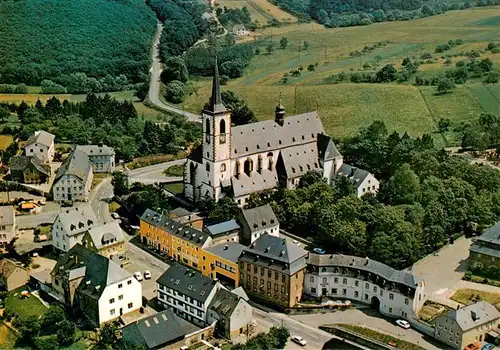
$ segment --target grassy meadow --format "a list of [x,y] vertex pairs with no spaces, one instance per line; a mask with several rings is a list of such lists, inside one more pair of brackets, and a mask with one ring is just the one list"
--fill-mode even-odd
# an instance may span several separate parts
[[229,8],[229,9],[246,7],[250,14],[252,21],[259,25],[266,25],[269,20],[275,19],[281,22],[295,23],[297,20],[293,15],[284,11],[267,0],[216,0],[216,6],[225,7]]
[[[449,118],[455,121],[466,121],[477,117],[483,111],[500,114],[500,84],[488,85],[473,81],[463,86],[458,86],[451,94],[435,95],[435,87],[415,87],[408,84],[328,84],[324,81],[330,74],[363,70],[362,66],[366,63],[379,68],[390,62],[398,67],[405,56],[418,58],[425,52],[431,52],[435,59],[433,63],[421,65],[418,70],[432,74],[441,72],[448,68],[441,56],[478,49],[484,49],[490,41],[500,41],[500,7],[490,7],[448,12],[440,15],[412,21],[379,23],[366,26],[329,29],[315,23],[286,25],[278,28],[268,28],[256,31],[261,38],[261,54],[255,57],[246,69],[243,77],[229,81],[223,88],[235,92],[246,100],[259,119],[273,118],[274,107],[280,94],[288,114],[318,110],[327,132],[336,137],[352,135],[361,127],[369,125],[373,120],[383,120],[391,130],[406,131],[413,135],[436,131],[439,118]],[[194,90],[180,106],[192,112],[199,112],[209,96],[211,79],[200,78],[193,81]],[[435,45],[456,39],[465,40],[463,44],[441,54],[434,53]],[[390,42],[385,46],[358,57],[349,57],[350,52],[384,41]],[[305,69],[299,77],[289,77],[286,85],[280,82],[284,74],[302,65]],[[493,60],[497,69],[500,65],[500,54],[488,53],[481,54],[481,58],[488,57]],[[281,36],[287,37],[289,44],[283,51],[277,47]],[[271,40],[275,45],[275,51],[270,55],[263,54],[267,45]],[[453,135],[447,135],[445,140],[438,140],[442,146],[454,144]],[[314,72],[307,71],[307,65],[318,63]],[[305,40],[309,45],[307,50],[297,50]],[[452,65],[458,60],[466,57],[452,58]]]

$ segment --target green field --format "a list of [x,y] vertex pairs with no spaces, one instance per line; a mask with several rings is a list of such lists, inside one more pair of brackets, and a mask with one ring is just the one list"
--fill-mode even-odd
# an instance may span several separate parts
[[[230,81],[223,89],[234,91],[246,100],[259,119],[273,118],[274,108],[281,92],[287,114],[318,110],[327,132],[335,137],[351,135],[375,120],[384,120],[390,130],[407,131],[413,135],[436,131],[439,118],[449,118],[455,121],[471,120],[484,111],[495,112],[499,105],[500,85],[484,85],[471,81],[468,86],[458,86],[453,93],[435,96],[435,87],[418,88],[407,84],[351,84],[325,85],[325,78],[338,72],[358,71],[365,62],[378,67],[391,63],[399,67],[404,57],[418,58],[425,52],[431,52],[436,59],[436,63],[421,66],[420,70],[433,74],[446,68],[440,54],[435,54],[434,49],[437,44],[457,39],[463,39],[465,44],[451,49],[450,54],[486,47],[489,41],[499,41],[498,11],[500,7],[492,7],[449,12],[445,14],[412,21],[379,23],[367,26],[329,29],[314,23],[304,24],[293,24],[276,28],[268,28],[256,31],[261,38],[261,54],[254,58],[246,69],[243,77]],[[186,98],[182,107],[192,112],[198,112],[209,98],[211,79],[199,79],[192,82],[196,92]],[[299,67],[317,63],[316,71],[310,72],[305,68],[300,77],[289,78],[287,84],[280,83],[283,74]],[[263,54],[265,46],[272,40],[276,47],[282,35],[288,38],[289,46],[285,50],[277,49],[270,55]],[[377,48],[360,57],[350,57],[349,52],[383,41],[389,41],[388,46]],[[500,54],[483,53],[482,57],[489,57],[496,63],[495,69],[499,70]],[[297,47],[306,40],[309,44],[308,49],[298,52]],[[453,62],[464,58],[453,58]],[[452,139],[445,143],[453,143]]]
[[7,311],[16,313],[21,318],[33,315],[37,316],[41,316],[45,313],[47,309],[43,303],[36,297],[34,295],[30,295],[29,297],[22,299],[19,298],[20,293],[26,288],[21,287],[17,289],[10,292],[7,297],[5,303],[5,310]]

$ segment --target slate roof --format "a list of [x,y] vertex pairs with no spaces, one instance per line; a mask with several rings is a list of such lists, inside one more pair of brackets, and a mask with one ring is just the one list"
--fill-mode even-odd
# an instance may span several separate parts
[[5,226],[15,225],[14,224],[15,220],[15,216],[14,209],[12,206],[0,206],[0,225]]
[[98,300],[106,287],[132,277],[130,273],[121,268],[119,265],[107,258],[98,254],[91,253],[86,267],[85,276],[78,288],[83,293]]
[[226,233],[236,231],[240,229],[240,227],[236,221],[237,220],[231,219],[233,220],[226,221],[218,224],[207,226],[206,229],[208,232],[212,237]]
[[168,218],[168,216],[160,214],[148,208],[141,217],[141,221],[142,220],[156,227],[160,227],[168,233],[194,244],[200,246],[202,246],[211,238],[209,234],[184,225],[174,219]]
[[221,287],[215,294],[208,308],[214,311],[219,315],[230,318],[232,314],[237,306],[240,299],[238,295],[231,292]]
[[183,295],[186,295],[200,302],[205,302],[211,292],[216,286],[217,282],[208,277],[206,277],[197,271],[191,269],[178,264],[176,264],[171,266],[158,278],[157,283],[177,291]]
[[155,349],[183,339],[186,333],[179,322],[172,309],[168,309],[154,315],[144,318],[126,326],[122,330],[123,338],[127,341],[136,344],[145,344],[150,349]]
[[212,253],[217,256],[221,257],[232,262],[237,263],[239,257],[241,254],[241,252],[247,247],[237,242],[230,242],[232,243],[218,245],[207,249],[206,250]]
[[219,79],[219,75],[217,58],[216,56],[214,66],[214,72],[212,86],[212,91],[211,95],[210,104],[208,108],[205,112],[212,114],[225,113],[227,110],[223,103],[222,99],[221,94]]
[[184,208],[180,207],[177,208],[169,212],[168,215],[171,218],[175,218],[184,216],[192,214],[192,213]]
[[239,260],[248,261],[259,264],[262,264],[271,268],[272,265],[279,265],[282,270],[283,265],[285,266],[284,270],[288,270],[291,275],[304,268],[305,268],[305,258],[308,253],[300,247],[285,239],[270,235],[262,235],[247,248],[243,250]]
[[0,261],[0,275],[4,276],[5,278],[9,278],[15,271],[18,268],[23,269],[23,267],[18,265],[13,261],[9,259],[3,257]]
[[197,163],[201,164],[203,159],[203,146],[201,145],[199,145],[191,151],[189,155],[188,154],[187,159],[189,159]]
[[43,163],[38,157],[30,156],[13,156],[10,160],[10,169],[16,171],[23,171],[31,164],[40,172],[48,176],[50,176],[51,169],[49,165]]
[[248,296],[242,287],[241,286],[236,288],[231,291],[232,293],[237,295],[246,301],[250,300]]
[[497,249],[475,243],[474,242],[469,249],[470,252],[473,252],[486,255],[497,258],[500,258],[500,249]]
[[251,231],[252,232],[260,230],[277,226],[279,222],[270,205],[268,204],[250,209],[242,209],[242,216]]
[[49,147],[53,144],[55,137],[54,135],[42,130],[40,131],[36,131],[35,134],[30,137],[27,141],[25,145],[25,147],[29,146],[36,143],[39,144]]
[[91,163],[88,156],[83,151],[79,150],[74,150],[63,163],[59,169],[56,175],[56,181],[66,174],[75,176],[79,179],[85,184],[87,181],[89,174],[89,172],[92,167]]
[[115,155],[115,153],[114,149],[108,146],[104,145],[79,145],[77,146],[76,146],[75,150],[83,152],[89,156],[111,156]]
[[[113,221],[106,224],[98,226],[95,226],[88,231],[91,238],[96,248],[100,249],[110,244],[115,244],[120,242],[124,242],[125,238],[122,230],[120,226],[117,221]],[[105,243],[109,241],[111,243]]]
[[341,157],[342,156],[338,150],[336,146],[332,140],[329,136],[323,134],[319,134],[318,137],[317,142],[317,146],[319,157],[325,161],[331,160],[337,157]]
[[77,243],[67,252],[61,256],[59,258],[56,264],[52,270],[50,275],[58,276],[62,276],[68,274],[70,280],[84,275],[85,269],[89,258],[92,253],[91,251],[83,247],[81,244]]
[[258,192],[263,191],[267,189],[272,189],[278,186],[278,178],[276,172],[263,169],[260,174],[255,171],[249,176],[244,173],[244,172],[240,174],[239,178],[232,176],[231,179],[233,193],[237,197],[249,194],[254,192]]
[[475,328],[479,326],[497,319],[500,317],[500,314],[496,307],[485,301],[479,301],[479,302],[469,305],[460,308],[460,309],[448,311],[446,315],[441,317],[446,317],[454,320],[463,331],[467,331]]
[[476,241],[481,242],[488,243],[500,246],[500,221],[499,221],[489,228],[485,230],[485,232],[480,236],[476,238]]
[[340,168],[337,175],[340,176],[346,177],[354,182],[357,188],[360,184],[361,184],[370,173],[368,171],[349,165],[344,163]]
[[280,157],[283,162],[287,178],[293,178],[302,176],[309,171],[313,170],[317,171],[321,169],[317,151],[317,145],[314,143],[305,144],[291,147],[281,150]]
[[319,254],[309,253],[307,264],[310,265],[315,266],[317,271],[319,267],[341,267],[350,268],[368,272],[380,276],[388,281],[401,284],[413,288],[417,285],[418,281],[415,275],[410,272],[397,270],[389,266],[382,263],[365,257],[366,258],[340,254]]
[[237,158],[254,153],[271,152],[288,147],[300,144],[313,142],[316,143],[317,135],[324,133],[323,125],[316,111],[308,113],[285,117],[283,126],[281,126],[273,120],[267,120],[233,127],[231,135],[232,158]]
[[97,217],[90,205],[85,205],[61,212],[55,219],[55,224],[60,223],[63,228],[63,232],[70,236],[77,235],[89,230],[90,229],[99,224]]

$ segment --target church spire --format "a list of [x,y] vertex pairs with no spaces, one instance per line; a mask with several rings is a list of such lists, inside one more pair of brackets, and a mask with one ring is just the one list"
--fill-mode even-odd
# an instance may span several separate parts
[[214,113],[218,113],[225,112],[227,111],[223,103],[221,95],[219,79],[218,65],[217,60],[217,56],[215,59],[214,75],[213,78],[212,88],[211,103],[208,111]]

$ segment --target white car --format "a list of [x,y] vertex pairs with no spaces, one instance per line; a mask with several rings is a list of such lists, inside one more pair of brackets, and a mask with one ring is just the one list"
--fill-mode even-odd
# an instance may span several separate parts
[[111,217],[114,219],[120,219],[120,217],[118,213],[114,212],[112,214],[111,212]]
[[134,276],[139,282],[143,280],[143,276],[142,276],[141,272],[138,271],[134,273]]
[[297,344],[301,346],[305,346],[307,345],[307,341],[302,338],[301,336],[295,335],[293,336],[292,336],[291,340]]
[[148,270],[147,269],[144,273],[144,279],[151,279],[151,272]]
[[399,326],[405,329],[409,329],[410,327],[410,325],[408,321],[404,320],[398,320],[397,319],[396,324]]

